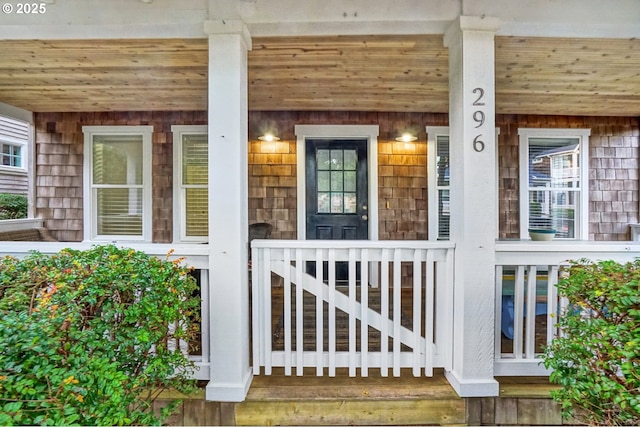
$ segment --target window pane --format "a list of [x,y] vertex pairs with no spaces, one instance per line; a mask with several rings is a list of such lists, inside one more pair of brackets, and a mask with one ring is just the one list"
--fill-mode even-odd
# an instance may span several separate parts
[[143,147],[142,136],[138,135],[119,135],[105,136],[95,135],[93,141],[93,184],[100,184],[123,185],[142,185],[143,164],[142,151]]
[[142,188],[133,189],[121,188],[96,188],[97,204],[97,220],[98,234],[103,235],[142,235]]
[[575,222],[578,215],[580,192],[580,175],[579,152],[580,146],[578,138],[529,138],[529,145],[529,228],[538,228],[555,229],[557,238],[575,238],[576,227]]
[[344,189],[345,191],[354,192],[356,191],[356,172],[354,171],[348,171],[344,173]]
[[330,153],[329,150],[323,149],[318,149],[317,152],[316,156],[317,160],[317,169],[320,170],[329,170],[331,165],[330,157]]
[[186,191],[186,236],[208,236],[208,192],[207,188],[188,188]]
[[436,169],[437,173],[437,186],[448,186],[450,177],[449,172],[449,140],[448,136],[438,136],[436,143],[436,159],[437,165]]
[[0,156],[0,164],[6,166],[21,167],[21,147],[16,145],[8,144],[0,144],[1,149]]
[[438,190],[438,239],[449,239],[450,235],[450,217],[449,190]]
[[355,171],[356,169],[357,161],[357,157],[356,150],[350,149],[348,150],[344,150],[344,170],[350,170]]
[[579,161],[579,140],[576,138],[531,138],[529,141],[529,185],[532,187],[570,187],[577,188],[579,183],[580,170]]
[[357,205],[356,194],[354,193],[344,193],[344,213],[356,213]]
[[331,170],[342,170],[343,168],[343,150],[330,150],[331,160]]
[[326,171],[319,171],[317,175],[317,181],[318,191],[329,191],[330,189],[330,172]]
[[208,148],[207,135],[183,135],[183,184],[190,185],[207,185],[208,181]]
[[330,193],[326,192],[322,193],[318,193],[318,213],[330,213]]
[[331,213],[342,213],[344,212],[343,201],[343,194],[341,193],[331,193]]
[[335,192],[342,191],[343,191],[343,172],[339,171],[332,171],[331,174],[331,191]]

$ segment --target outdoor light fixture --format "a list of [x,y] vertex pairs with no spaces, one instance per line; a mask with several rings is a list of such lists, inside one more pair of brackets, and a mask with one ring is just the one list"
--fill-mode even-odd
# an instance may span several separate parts
[[270,133],[266,133],[266,134],[259,137],[258,138],[259,140],[269,142],[279,141],[280,139],[280,138]]
[[396,141],[404,143],[404,148],[408,150],[414,149],[415,148],[415,144],[414,143],[417,139],[417,137],[410,133],[406,132],[400,136],[395,138]]
[[413,142],[417,140],[417,137],[409,133],[404,133],[400,136],[395,138],[395,140],[399,142],[403,142],[408,143]]

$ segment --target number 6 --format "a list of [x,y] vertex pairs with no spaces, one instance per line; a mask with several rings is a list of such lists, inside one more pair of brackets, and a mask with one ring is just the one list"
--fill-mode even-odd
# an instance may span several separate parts
[[473,147],[476,152],[482,152],[485,148],[485,144],[482,140],[478,139],[482,137],[482,135],[480,134],[475,137],[473,141]]

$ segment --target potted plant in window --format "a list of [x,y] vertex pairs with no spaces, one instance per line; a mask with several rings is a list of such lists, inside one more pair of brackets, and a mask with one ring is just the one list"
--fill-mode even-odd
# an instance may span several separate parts
[[535,225],[528,229],[529,235],[532,241],[550,241],[555,237],[556,231],[551,225],[551,218],[545,218],[535,222]]
[[557,230],[550,228],[531,228],[527,230],[532,241],[548,241],[552,240],[555,236]]

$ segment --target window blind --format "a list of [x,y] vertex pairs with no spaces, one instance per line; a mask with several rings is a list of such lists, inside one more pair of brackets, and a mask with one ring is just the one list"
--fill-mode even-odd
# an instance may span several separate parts
[[438,240],[448,240],[450,237],[450,205],[449,192],[450,178],[449,155],[449,137],[446,135],[438,135],[436,139],[436,163],[438,202]]
[[182,140],[182,190],[185,215],[185,230],[186,236],[208,236],[208,138],[206,134],[185,134]]

